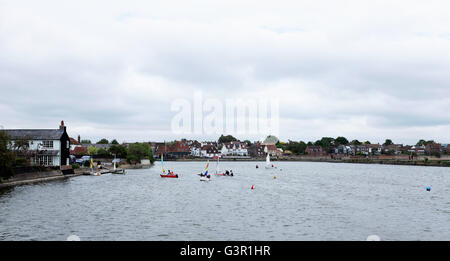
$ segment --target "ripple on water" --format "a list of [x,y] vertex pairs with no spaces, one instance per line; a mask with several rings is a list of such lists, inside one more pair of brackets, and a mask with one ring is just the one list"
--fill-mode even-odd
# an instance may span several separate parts
[[[254,168],[255,163],[239,162],[221,162],[222,169],[233,169],[237,175],[232,178],[216,178],[210,183],[200,183],[195,173],[204,168],[204,162],[168,162],[169,167],[181,173],[180,180],[166,180],[159,177],[160,166],[145,170],[129,170],[127,176],[105,175],[99,177],[81,176],[65,181],[23,186],[0,192],[0,240],[63,240],[73,233],[85,240],[193,240],[222,240],[323,240],[327,239],[354,240],[365,240],[369,233],[377,233],[380,237],[392,240],[417,240],[423,232],[431,240],[447,240],[450,233],[448,222],[449,207],[448,190],[435,188],[431,193],[424,194],[424,184],[439,179],[439,187],[450,188],[450,177],[446,168],[345,164],[294,162],[276,162],[284,170],[273,179],[274,173]],[[255,190],[248,189],[255,184]]]

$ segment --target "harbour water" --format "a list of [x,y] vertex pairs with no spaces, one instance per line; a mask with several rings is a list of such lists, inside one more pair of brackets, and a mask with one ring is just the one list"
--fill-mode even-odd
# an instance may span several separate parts
[[[71,235],[77,235],[82,240],[301,240],[366,240],[369,235],[377,235],[383,240],[450,240],[450,168],[381,165],[302,162],[274,162],[276,169],[266,170],[263,162],[221,162],[221,169],[232,169],[236,176],[228,177],[212,176],[211,182],[200,182],[197,174],[205,168],[205,162],[166,162],[165,167],[180,175],[180,179],[163,179],[159,177],[161,167],[158,163],[150,169],[128,170],[126,175],[81,176],[64,180],[17,187],[0,192],[0,240],[65,240]],[[210,172],[215,168],[215,163],[211,163]],[[425,190],[430,185],[431,191]]]

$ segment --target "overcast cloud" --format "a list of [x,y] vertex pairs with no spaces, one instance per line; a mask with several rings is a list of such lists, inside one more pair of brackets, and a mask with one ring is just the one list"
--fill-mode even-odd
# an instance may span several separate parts
[[[169,110],[174,98],[192,98],[194,91],[200,91],[213,98],[268,97],[280,100],[280,139],[285,140],[316,140],[326,136],[382,142],[387,138],[399,143],[413,143],[422,138],[448,143],[450,138],[450,4],[446,1],[177,1],[0,1],[0,124],[5,128],[54,128],[64,119],[70,135],[95,140],[104,137],[121,141],[166,140],[182,138],[171,133],[171,119],[176,113]],[[203,137],[190,136],[185,138],[215,139],[217,136]]]

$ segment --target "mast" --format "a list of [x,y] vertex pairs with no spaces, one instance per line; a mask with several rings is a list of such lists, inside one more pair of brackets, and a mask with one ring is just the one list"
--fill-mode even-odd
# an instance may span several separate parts
[[162,168],[162,172],[165,173],[164,165],[163,158],[164,153],[166,148],[165,141],[164,142],[164,149],[162,153],[161,154],[161,160]]
[[219,157],[220,159],[219,155],[218,158],[216,168],[216,174],[219,174]]

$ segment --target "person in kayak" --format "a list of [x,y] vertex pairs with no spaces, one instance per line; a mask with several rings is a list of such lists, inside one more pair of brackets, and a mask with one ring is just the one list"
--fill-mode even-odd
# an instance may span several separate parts
[[233,173],[232,169],[231,171],[230,169],[230,176],[234,176]]
[[229,175],[229,171],[227,169],[225,173],[227,175]]

